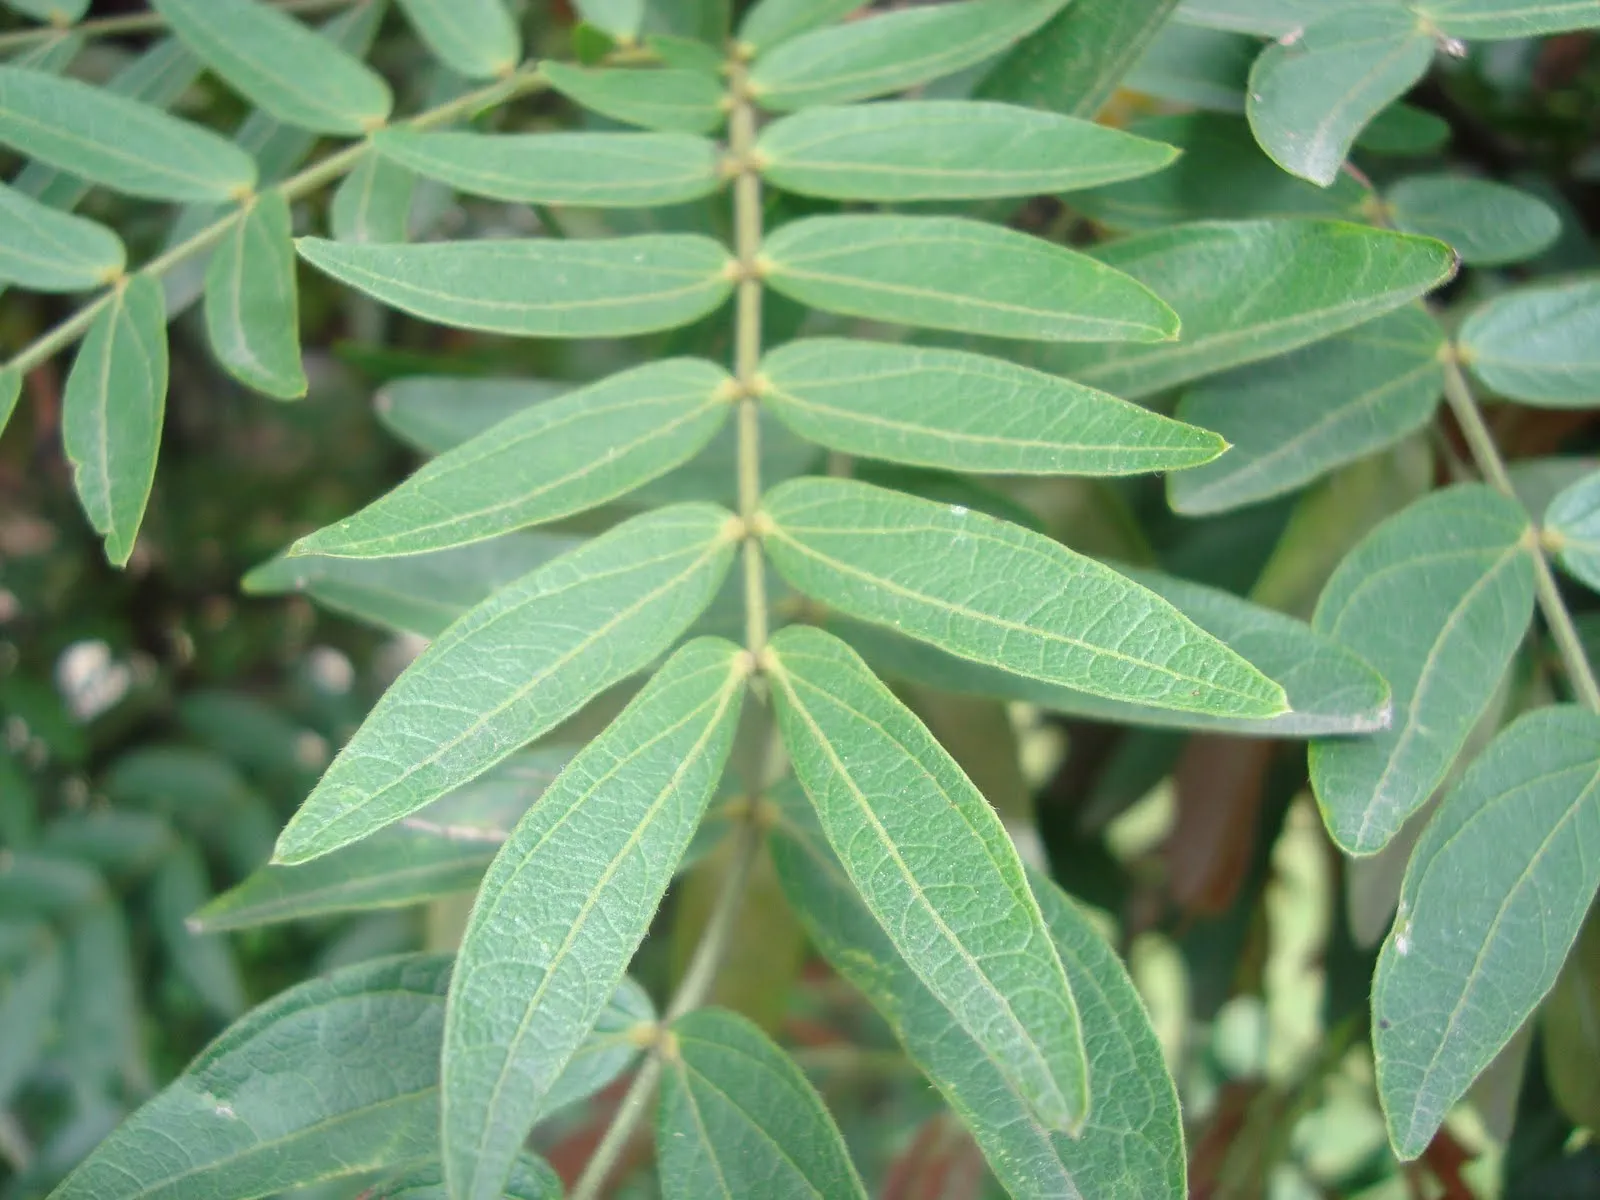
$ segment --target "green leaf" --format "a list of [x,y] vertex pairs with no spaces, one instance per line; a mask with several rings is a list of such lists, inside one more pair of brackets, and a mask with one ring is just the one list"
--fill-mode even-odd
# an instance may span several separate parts
[[485,775],[359,843],[296,867],[267,865],[196,912],[190,924],[199,932],[216,932],[372,909],[406,906],[474,889],[518,818],[538,798],[570,757],[570,750],[552,749],[519,753]]
[[1541,1034],[1543,1066],[1552,1096],[1561,1110],[1576,1125],[1589,1129],[1600,1123],[1600,1080],[1590,1068],[1600,1055],[1600,1022],[1597,1018],[1597,1003],[1600,999],[1600,920],[1587,921],[1541,1012]]
[[116,280],[126,263],[125,249],[115,233],[95,222],[61,212],[6,184],[0,184],[0,283],[16,284],[32,291],[67,292],[90,290]]
[[976,93],[985,99],[1005,101],[1087,118],[1095,116],[1166,23],[1178,0],[1076,0],[1009,51],[982,80]]
[[213,752],[182,746],[145,744],[119,757],[101,779],[100,788],[116,804],[124,808],[144,808],[168,818],[226,856],[242,874],[254,870],[269,853],[278,822],[277,813],[244,781],[231,761]]
[[1157,174],[1067,196],[1072,207],[1111,229],[1134,231],[1159,228],[1186,220],[1334,217],[1360,219],[1372,194],[1351,175],[1341,174],[1327,190],[1287,174],[1261,152],[1245,121],[1228,114],[1200,112],[1147,118],[1131,123],[1128,131],[1182,148],[1182,157],[1172,166]]
[[9,1105],[14,1094],[31,1074],[42,1057],[52,1033],[63,984],[62,956],[57,938],[42,925],[23,926],[27,951],[20,962],[9,958],[0,962],[0,1026],[6,1030],[6,1037],[0,1040],[0,1104]]
[[1089,1112],[1087,1065],[1073,993],[1016,855],[999,818],[938,742],[843,643],[814,627],[790,626],[771,639],[769,668],[783,740],[827,837],[863,900],[917,976],[993,1063],[1040,1124],[1076,1135]]
[[178,841],[151,879],[150,903],[154,924],[176,971],[211,1012],[226,1021],[237,1017],[247,1006],[244,985],[232,948],[226,939],[192,929],[186,921],[211,895],[205,862],[192,842]]
[[645,0],[574,0],[574,6],[583,21],[623,45],[631,45],[636,39],[644,19],[645,11]]
[[183,1074],[109,1135],[52,1195],[57,1200],[218,1200],[249,1200],[320,1180],[427,1157],[436,1145],[438,1047],[450,961],[440,956],[405,956],[355,966],[292,988],[251,1012],[210,1045]]
[[433,376],[408,376],[385,385],[374,398],[374,409],[381,424],[394,435],[425,454],[434,455],[450,450],[526,409],[566,394],[580,385],[536,379],[512,379]]
[[1311,220],[1197,223],[1125,239],[1100,248],[1095,256],[1166,298],[1183,320],[1180,340],[1157,346],[1052,347],[1037,353],[1035,365],[1128,398],[1140,398],[1215,372],[1278,355],[1363,323],[1414,300],[1450,278],[1455,268],[1453,253],[1442,243],[1340,222]]
[[648,993],[630,978],[624,977],[598,1018],[590,1035],[580,1046],[544,1097],[535,1120],[542,1121],[561,1110],[581,1102],[598,1093],[630,1068],[639,1057],[645,1044],[642,1032],[657,1022],[657,1015]]
[[325,273],[390,305],[430,321],[461,328],[528,337],[622,336],[676,327],[705,315],[718,307],[732,290],[728,251],[709,238],[695,235],[643,235],[586,241],[517,239],[402,245],[354,245],[305,236],[295,243],[301,255]]
[[862,0],[758,0],[746,12],[738,28],[738,41],[753,51],[764,53],[780,43],[819,27],[833,23],[862,7]]
[[503,75],[515,67],[521,55],[521,41],[516,25],[502,0],[399,0],[399,4],[410,24],[433,54],[456,73],[469,79],[485,79]]
[[334,611],[399,632],[434,638],[463,614],[502,587],[581,544],[580,539],[550,534],[513,534],[468,546],[396,559],[358,560],[306,555],[280,556],[248,573],[241,585],[247,594],[268,595],[299,591]]
[[411,554],[462,545],[594,508],[685,462],[708,443],[731,412],[732,380],[722,368],[701,359],[664,359],[629,370],[517,413],[425,465],[417,474],[353,516],[299,540],[289,553],[369,558]]
[[680,859],[721,776],[732,741],[748,670],[738,646],[703,638],[680,649],[604,733],[583,749],[521,822],[489,869],[462,944],[446,1022],[442,1137],[452,1194],[471,1200],[493,1200],[557,1076],[588,1034],[643,938]]
[[1600,279],[1519,288],[1496,298],[1469,315],[1457,333],[1460,355],[1473,374],[1498,395],[1525,403],[1550,408],[1586,408],[1600,403]]
[[1184,0],[1177,15],[1180,21],[1204,27],[1276,38],[1290,35],[1325,15],[1354,7],[1369,6],[1384,0]]
[[905,89],[953,73],[990,57],[1041,26],[1066,0],[959,0],[955,2],[881,14],[848,24],[813,30],[790,39],[758,57],[749,76],[750,89],[761,106],[774,112],[824,104],[842,104]]
[[1534,37],[1600,26],[1600,0],[1425,0],[1416,4],[1418,11],[1446,36],[1466,40],[1490,40]]
[[72,24],[82,19],[88,11],[91,0],[3,0],[6,6],[23,15],[56,25]]
[[[408,1170],[362,1193],[361,1200],[450,1200],[446,1189],[443,1164],[436,1162]],[[506,1200],[561,1200],[562,1186],[560,1177],[546,1162],[524,1152],[518,1156],[502,1193]]]
[[[675,641],[710,602],[728,569],[737,539],[737,522],[726,511],[711,505],[683,505],[634,518],[500,590],[446,630],[391,686],[281,835],[275,861],[293,865],[325,854],[397,820],[471,779],[564,718],[607,687],[644,668]],[[437,695],[441,680],[451,685],[452,703],[441,707]]]
[[1295,37],[1273,42],[1259,56],[1250,74],[1247,110],[1252,127],[1264,150],[1287,171],[1326,187],[1333,183],[1363,126],[1406,92],[1424,75],[1434,55],[1434,39],[1424,20],[1402,7],[1378,3],[1316,18]]
[[124,566],[130,557],[152,486],[163,421],[168,379],[166,312],[162,290],[152,277],[135,274],[119,286],[91,325],[69,373],[63,401],[62,427],[64,449],[74,468],[74,483],[85,512],[96,531],[104,536],[107,557],[114,566]]
[[1077,1000],[1088,1059],[1091,1114],[1075,1139],[1042,1126],[990,1058],[919,979],[864,904],[822,835],[815,814],[793,787],[781,785],[776,794],[783,817],[770,834],[772,852],[785,892],[818,949],[889,1021],[911,1058],[937,1087],[974,1136],[1003,1187],[1016,1197],[1082,1196],[1105,1200],[1181,1200],[1186,1194],[1182,1130],[1176,1093],[1137,992],[1114,953],[1072,901],[1039,874],[1032,875],[1032,888]]
[[949,691],[1021,701],[1054,712],[1102,722],[1288,738],[1369,732],[1387,727],[1391,716],[1390,692],[1383,679],[1356,655],[1297,620],[1219,590],[1154,571],[1123,568],[1128,577],[1173,605],[1186,617],[1284,687],[1291,710],[1267,719],[1236,718],[1176,711],[1103,698],[966,661],[885,630],[835,618],[828,623],[882,673]]
[[721,74],[724,62],[724,55],[718,47],[694,37],[660,33],[652,33],[644,38],[646,46],[662,64],[669,67],[692,70],[714,77]]
[[718,81],[693,70],[671,69],[639,70],[615,69],[588,69],[547,61],[540,70],[552,88],[581,106],[620,122],[665,132],[704,134],[717,130],[724,122],[723,91]]
[[417,175],[410,170],[373,152],[364,155],[354,170],[342,180],[334,192],[330,205],[330,226],[336,240],[363,243],[396,243],[408,240]]
[[1096,562],[1038,534],[987,516],[844,480],[806,477],[773,488],[763,502],[765,546],[775,566],[796,588],[847,615],[887,626],[958,656],[1022,676],[1150,706],[1236,717],[1270,717],[1288,710],[1282,689],[1155,594]]
[[832,449],[870,458],[970,472],[1104,475],[1176,469],[1210,461],[1226,448],[1221,438],[1092,389],[990,357],[957,351],[827,338],[793,341],[768,354],[761,362],[761,405],[805,438]]
[[356,136],[381,126],[392,110],[393,98],[384,78],[292,17],[262,0],[152,0],[152,5],[180,39],[228,86],[282,122],[322,133]]
[[242,150],[206,129],[172,117],[154,106],[85,83],[20,68],[0,66],[0,142],[24,155],[125,194],[159,200],[227,201],[248,193],[256,182],[256,164]]
[[1019,232],[964,218],[873,215],[810,217],[782,226],[763,245],[767,283],[779,292],[808,305],[852,316],[1008,338],[1059,341],[1101,340],[1150,342],[1169,341],[1178,334],[1178,318],[1158,297],[1141,284],[1083,254]]
[[667,205],[697,199],[714,193],[722,185],[716,145],[702,136],[678,133],[554,132],[527,134],[488,134],[386,129],[375,138],[377,150],[389,159],[464,192],[510,202],[603,207]]
[[664,1200],[701,1200],[713,1196],[806,1196],[866,1200],[867,1193],[849,1157],[843,1137],[823,1101],[792,1059],[751,1022],[726,1010],[703,1009],[678,1018],[670,1027],[656,1128],[657,1156]]
[[1528,713],[1501,732],[1446,798],[1425,830],[1407,868],[1394,927],[1380,954],[1373,981],[1372,1005],[1378,1086],[1393,1148],[1402,1159],[1414,1159],[1426,1149],[1445,1116],[1549,992],[1578,934],[1600,878],[1600,716],[1575,707],[1555,705]]
[[1565,489],[1553,499],[1543,517],[1543,536],[1547,544],[1555,551],[1562,566],[1574,577],[1594,590],[1600,591],[1600,472],[1588,475]]
[[824,107],[803,111],[774,122],[763,131],[756,146],[763,176],[778,187],[797,193],[837,199],[893,202],[1034,195],[1095,186],[1160,170],[1176,157],[1174,149],[1087,121],[1005,104],[962,101],[902,101],[850,107]]
[[241,382],[267,395],[282,399],[304,397],[309,386],[300,360],[298,298],[289,204],[280,191],[269,190],[252,199],[211,257],[206,276],[204,308],[209,341],[223,366]]
[[1543,200],[1519,189],[1487,180],[1444,174],[1408,176],[1389,189],[1384,199],[1397,229],[1442,240],[1453,247],[1464,263],[1481,266],[1499,265],[1534,258],[1555,241],[1560,232],[1560,217]]
[[9,367],[0,368],[0,435],[5,430],[20,398],[22,378],[19,372]]
[[1389,730],[1361,740],[1312,742],[1309,755],[1311,782],[1331,835],[1346,852],[1365,856],[1381,849],[1439,785],[1500,681],[1532,618],[1534,572],[1527,548],[1529,521],[1519,505],[1482,485],[1460,485],[1429,495],[1378,526],[1344,559],[1320,595],[1312,627],[1361,655],[1387,679],[1394,693],[1395,719]]
[[[1164,26],[1122,81],[1123,90],[1178,105],[1229,114],[1244,115],[1249,74],[1261,44],[1252,38],[1172,21]],[[1229,216],[1249,215],[1237,212]]]
[[1419,307],[1407,307],[1331,339],[1208,380],[1183,395],[1175,414],[1179,419],[1216,432],[1233,444],[1219,460],[1168,477],[1168,496],[1174,511],[1195,516],[1226,511],[1296,490],[1340,466],[1393,445],[1429,422],[1443,389],[1445,339],[1435,320]]
[[1440,150],[1451,140],[1452,132],[1449,123],[1437,115],[1401,102],[1383,109],[1363,130],[1356,139],[1356,147],[1371,154],[1404,157],[1416,157]]
[[140,1077],[149,1069],[142,1061],[141,1007],[130,944],[130,933],[120,905],[105,902],[78,914],[64,940],[64,979],[56,1039],[59,1062],[78,1089],[103,1093]]

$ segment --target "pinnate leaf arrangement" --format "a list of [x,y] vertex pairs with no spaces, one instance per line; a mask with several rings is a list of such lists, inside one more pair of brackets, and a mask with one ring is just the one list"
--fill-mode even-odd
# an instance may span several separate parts
[[[74,345],[60,428],[81,504],[114,565],[129,562],[153,487],[168,383],[168,325],[194,304],[218,366],[244,386],[282,401],[305,395],[296,263],[420,322],[511,339],[628,339],[627,366],[584,383],[409,377],[383,391],[382,419],[430,460],[387,496],[300,540],[245,581],[258,594],[303,590],[334,609],[427,639],[278,838],[274,862],[199,913],[201,928],[228,929],[478,890],[458,953],[382,959],[295,987],[245,1016],[97,1148],[54,1194],[66,1200],[261,1196],[336,1176],[376,1173],[373,1196],[548,1197],[562,1185],[526,1143],[545,1117],[635,1072],[573,1195],[597,1197],[648,1120],[664,1196],[866,1196],[868,1190],[818,1090],[758,1023],[711,1003],[750,876],[769,867],[810,943],[875,1005],[1014,1197],[1186,1195],[1178,1095],[1133,982],[1083,907],[1021,858],[997,812],[904,696],[918,688],[1161,732],[1309,742],[1309,782],[1332,840],[1350,856],[1408,855],[1370,989],[1376,1081],[1395,1154],[1413,1159],[1554,986],[1600,884],[1600,695],[1552,562],[1591,588],[1600,577],[1600,475],[1568,470],[1556,489],[1521,486],[1489,432],[1479,397],[1549,409],[1600,405],[1600,286],[1585,278],[1508,287],[1447,321],[1429,294],[1456,275],[1535,258],[1558,234],[1546,203],[1500,183],[1412,173],[1377,189],[1347,161],[1378,130],[1425,154],[1429,121],[1398,101],[1442,51],[1600,25],[1600,4],[1482,0],[968,0],[865,12],[852,0],[756,0],[727,29],[726,6],[580,1],[575,62],[522,57],[532,16],[499,0],[395,0],[396,16],[442,68],[432,107],[399,117],[390,82],[365,60],[387,5],[151,0],[158,40],[99,85],[67,69],[99,26],[75,0],[5,0],[47,28],[0,37],[0,142],[27,163],[0,191],[0,281],[23,290],[95,295],[0,369],[0,414],[10,415],[27,374]],[[1469,451],[1460,483],[1418,487],[1334,538],[1298,598],[1253,597],[1071,548],[1001,490],[1037,477],[1163,474],[1178,514],[1224,517],[1428,448],[1442,398]],[[627,972],[681,863],[723,853],[727,869],[676,991],[660,1014]],[[430,837],[548,749],[548,736],[602,695],[626,698],[491,848]],[[1238,109],[1186,95],[1126,130],[1092,120],[1120,84],[1163,96],[1158,66],[1224,38],[1255,57]],[[178,206],[165,249],[135,269],[117,233],[72,211],[93,188]],[[424,199],[537,217],[538,236],[445,237],[421,218]],[[167,110],[205,72],[252,111],[233,139]],[[1549,645],[1559,678],[1503,699],[1508,669]],[[571,128],[513,120],[535,92],[560,98]],[[1011,218],[1037,196],[1059,197],[1081,225]]]

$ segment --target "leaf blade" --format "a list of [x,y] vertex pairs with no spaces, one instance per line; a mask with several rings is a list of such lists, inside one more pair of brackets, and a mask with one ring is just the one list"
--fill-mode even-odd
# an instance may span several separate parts
[[1461,358],[1474,376],[1503,397],[1539,407],[1584,408],[1600,403],[1600,316],[1600,281],[1581,280],[1572,282],[1520,288],[1490,301],[1469,315],[1456,334]]
[[651,70],[589,69],[549,61],[540,68],[551,87],[579,105],[617,121],[660,132],[692,134],[708,134],[720,127],[725,119],[724,96],[716,80],[692,70],[669,68]]
[[8,185],[0,184],[0,283],[16,284],[33,291],[66,292],[87,290],[107,284],[120,276],[126,263],[126,252],[117,234],[95,222],[61,212]]
[[606,731],[584,748],[518,826],[490,868],[465,936],[446,1018],[442,1123],[446,1169],[453,1194],[478,1200],[495,1198],[551,1084],[597,1020],[600,1003],[613,991],[644,934],[685,847],[722,773],[747,676],[740,650],[731,643],[703,638],[680,649]]
[[308,387],[300,353],[298,296],[289,204],[276,189],[259,194],[235,221],[207,267],[203,309],[210,343],[225,368],[237,379],[260,392],[279,399],[294,399],[305,395]]
[[1475,265],[1500,265],[1535,257],[1550,246],[1560,234],[1561,222],[1556,212],[1536,196],[1514,187],[1486,180],[1447,174],[1411,175],[1391,187],[1384,198],[1397,228],[1407,232],[1433,237],[1452,245],[1464,263]]
[[[480,773],[614,683],[641,669],[674,642],[710,602],[732,558],[734,540],[729,513],[712,505],[681,505],[635,518],[502,589],[453,625],[417,659],[383,697],[280,836],[275,861],[293,865],[327,853],[397,820]],[[478,678],[482,684],[466,703],[441,709],[435,700],[437,678]],[[494,669],[514,653],[520,670],[515,682]]]
[[1565,571],[1593,590],[1600,590],[1600,473],[1591,473],[1565,488],[1551,501],[1544,514],[1542,533],[1547,545],[1552,547]]
[[418,36],[439,59],[456,72],[469,79],[484,79],[502,75],[514,67],[521,54],[521,40],[516,26],[501,0],[399,0],[401,9]]

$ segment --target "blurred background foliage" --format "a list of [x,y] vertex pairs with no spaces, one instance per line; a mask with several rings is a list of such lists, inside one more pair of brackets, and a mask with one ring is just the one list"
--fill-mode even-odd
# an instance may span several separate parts
[[[249,394],[212,363],[194,306],[174,324],[171,398],[154,498],[129,570],[112,571],[77,509],[59,447],[60,373],[54,364],[34,370],[0,448],[0,1199],[37,1197],[243,1009],[329,966],[401,950],[452,946],[465,914],[458,900],[218,934],[196,934],[186,919],[264,863],[277,830],[420,641],[339,617],[303,597],[249,596],[239,581],[297,535],[328,523],[391,488],[418,463],[380,389],[395,379],[428,374],[593,378],[661,346],[503,342],[428,327],[301,273],[309,399],[282,406]],[[1025,850],[1099,911],[1146,997],[1184,1098],[1195,1197],[1538,1198],[1600,1196],[1600,930],[1594,917],[1538,1027],[1512,1045],[1420,1161],[1402,1170],[1387,1151],[1365,1038],[1367,984],[1387,915],[1362,898],[1394,893],[1405,850],[1349,865],[1330,848],[1308,795],[1301,745],[1128,729],[1050,717],[1023,706],[909,690],[907,695],[999,810]],[[1461,448],[1445,425],[1288,498],[1199,521],[1171,514],[1159,480],[975,482],[931,475],[896,485],[1003,511],[1088,552],[1155,564],[1303,616],[1338,559],[1370,527],[1453,469]],[[783,1033],[839,1118],[865,1176],[885,1179],[885,1200],[961,1199],[992,1194],[980,1156],[863,1001],[807,951],[770,877],[756,879],[719,997]],[[1538,191],[1564,216],[1562,239],[1517,275],[1590,271],[1600,260],[1600,42],[1584,35],[1484,45],[1439,64],[1408,100],[1447,135],[1446,162]],[[1159,42],[1105,115],[1121,123],[1192,102],[1226,110],[1249,62],[1220,35],[1180,30]],[[1504,407],[1490,414],[1522,487],[1544,496],[1594,465],[1600,431],[1595,412]],[[680,877],[633,973],[660,999],[695,941],[723,864],[713,852]],[[586,1159],[620,1095],[620,1083],[565,1121],[542,1149],[569,1181]],[[95,193],[85,210],[121,230],[137,258],[158,252],[170,236],[170,211]],[[393,23],[381,28],[373,60],[420,101],[453,88]],[[484,230],[519,214],[456,202],[423,186],[412,202],[414,229]],[[13,350],[67,314],[70,301],[13,294],[0,298],[0,344]],[[528,14],[551,54],[595,54],[604,40],[555,2]],[[251,119],[228,91],[204,81],[176,106],[226,130]],[[643,216],[538,212],[519,215],[569,234],[633,231]],[[144,43],[109,39],[81,48],[71,70],[103,80]],[[1543,687],[1544,662],[1528,655],[1500,701],[1509,712]],[[1418,163],[1370,150],[1357,159],[1380,183]],[[536,128],[561,102],[543,97],[517,105],[515,121]],[[325,195],[297,206],[299,228],[325,228]],[[1022,218],[1043,228],[1068,219],[1057,204],[1037,203]],[[677,228],[706,218],[699,209],[657,215]],[[1457,289],[1493,288],[1497,276],[1469,272]],[[136,3],[96,3],[95,16],[143,9]],[[317,1194],[358,1195],[350,1181]],[[768,321],[796,320],[780,301]],[[667,335],[707,343],[706,330]]]

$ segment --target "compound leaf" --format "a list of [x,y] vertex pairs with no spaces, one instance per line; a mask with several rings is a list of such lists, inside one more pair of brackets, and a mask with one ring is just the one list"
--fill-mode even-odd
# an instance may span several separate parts
[[805,110],[769,124],[756,144],[763,176],[778,186],[792,192],[836,199],[892,202],[1033,195],[1092,187],[1161,170],[1177,156],[1172,148],[1088,121],[1006,104],[962,101],[907,101]]
[[722,368],[701,359],[665,359],[629,370],[516,413],[477,436],[432,460],[411,478],[353,516],[299,540],[290,552],[361,558],[414,554],[467,544],[590,509],[626,493],[688,460],[708,443],[730,412],[731,379]]
[[675,327],[705,315],[721,304],[731,289],[728,252],[713,239],[692,235],[642,235],[599,240],[512,239],[403,245],[360,245],[307,237],[297,240],[299,253],[325,273],[392,306],[431,321],[462,328],[527,337],[576,337],[621,336]]
[[1379,851],[1437,788],[1489,702],[1532,618],[1534,570],[1525,542],[1530,526],[1521,506],[1482,485],[1462,485],[1431,494],[1378,526],[1343,560],[1321,594],[1312,627],[1362,656],[1388,680],[1394,695],[1395,720],[1389,729],[1364,739],[1313,742],[1309,752],[1311,783],[1333,839],[1349,853],[1364,855]]
[[256,181],[256,164],[243,150],[206,129],[171,116],[152,105],[77,81],[23,68],[0,66],[0,142],[31,158],[125,194],[159,200],[227,201],[248,193]]
[[1071,1133],[1079,1131],[1089,1111],[1087,1063],[1070,985],[1008,836],[998,817],[935,738],[843,642],[815,628],[791,625],[771,640],[773,688],[783,740],[828,839],[868,908],[926,987],[934,993],[1045,1127]]
[[791,342],[769,353],[761,362],[762,407],[807,439],[829,448],[870,458],[967,472],[1108,475],[1177,469],[1211,461],[1226,448],[1222,438],[1081,385],[994,358],[958,351],[819,337]]
[[775,290],[808,305],[853,316],[1006,338],[1058,341],[1171,341],[1178,333],[1178,317],[1146,286],[1086,255],[1016,231],[965,218],[874,215],[839,215],[806,218],[783,226],[766,241],[763,251],[767,281]]
[[309,386],[301,363],[296,268],[288,203],[280,191],[269,190],[250,200],[212,256],[206,272],[204,310],[209,340],[221,364],[237,379],[260,392],[283,400],[304,396]]
[[[564,718],[607,687],[644,668],[673,643],[709,604],[728,569],[736,539],[736,522],[725,510],[707,504],[677,506],[634,518],[501,589],[447,629],[390,687],[280,836],[275,861],[292,865],[332,852],[400,818],[473,778]],[[446,687],[451,703],[440,703],[440,687]]]
[[463,941],[446,1021],[442,1134],[451,1193],[469,1200],[494,1199],[554,1080],[587,1036],[649,927],[661,898],[723,772],[748,672],[740,648],[724,640],[699,639],[681,648],[607,729],[579,753],[518,825],[488,871]]
[[671,1026],[655,1134],[665,1200],[700,1200],[712,1196],[806,1196],[866,1200],[867,1193],[849,1157],[843,1137],[823,1101],[796,1064],[753,1023],[726,1010],[703,1009],[678,1018]]
[[503,0],[399,0],[399,4],[410,24],[427,47],[448,67],[469,80],[501,76],[514,68],[521,54],[521,42],[516,26]]
[[1579,281],[1520,288],[1496,298],[1470,314],[1457,333],[1460,356],[1475,376],[1500,396],[1541,407],[1578,408],[1600,405],[1600,280]]
[[74,468],[74,482],[83,508],[95,530],[104,536],[107,557],[116,567],[125,565],[132,551],[153,482],[164,416],[168,375],[165,301],[159,283],[143,274],[131,276],[115,290],[90,327],[69,373],[63,401],[62,430],[65,451]]
[[491,134],[390,129],[374,138],[380,154],[426,177],[442,181],[463,192],[510,202],[581,206],[631,207],[676,204],[712,194],[721,186],[716,145],[702,136],[679,133],[556,132],[527,134]]
[[1421,428],[1432,417],[1443,388],[1445,338],[1436,321],[1419,307],[1408,307],[1328,340],[1212,378],[1185,393],[1174,413],[1179,419],[1216,432],[1232,443],[1228,452],[1218,460],[1168,478],[1168,495],[1174,510],[1191,516],[1225,511],[1293,491],[1344,464],[1386,448]]
[[1460,1099],[1553,987],[1600,882],[1600,716],[1572,706],[1553,706],[1527,713],[1501,732],[1452,789],[1424,831],[1407,867],[1395,925],[1380,954],[1373,981],[1372,1004],[1378,1087],[1395,1152],[1403,1159],[1415,1158],[1427,1147],[1451,1106]]
[[125,249],[116,234],[98,223],[60,211],[8,185],[0,184],[0,284],[10,283],[40,292],[72,292],[93,289],[114,281],[120,275],[126,262]]
[[353,56],[272,5],[255,0],[152,0],[153,7],[186,45],[230,87],[284,123],[318,132],[351,136],[363,134],[381,125],[392,109],[393,97],[384,79]]
[[803,477],[778,486],[765,497],[763,540],[774,564],[793,586],[846,615],[881,624],[973,662],[1112,699],[1217,716],[1270,717],[1288,710],[1282,689],[1155,593],[1039,534],[988,516],[851,481]]

